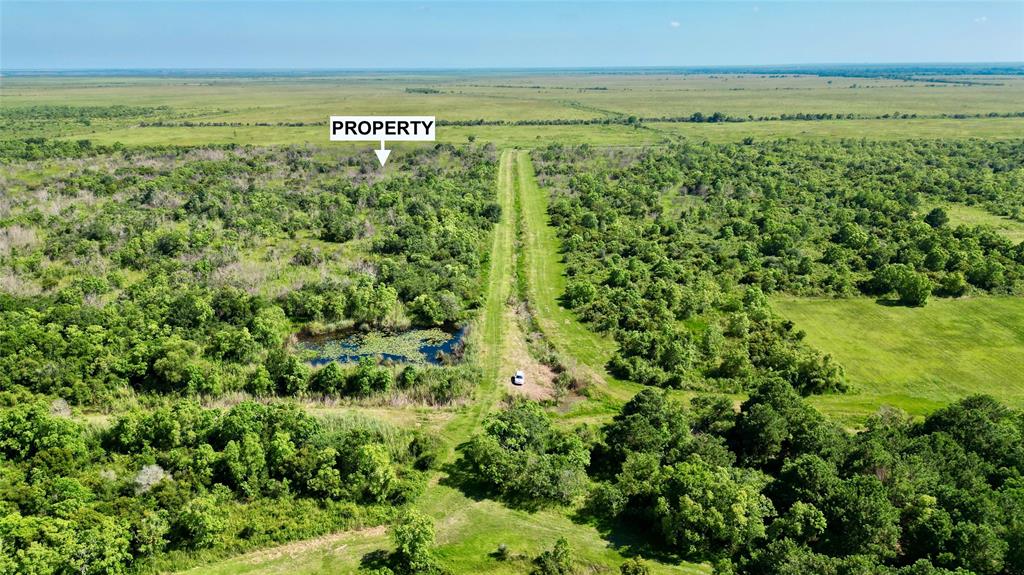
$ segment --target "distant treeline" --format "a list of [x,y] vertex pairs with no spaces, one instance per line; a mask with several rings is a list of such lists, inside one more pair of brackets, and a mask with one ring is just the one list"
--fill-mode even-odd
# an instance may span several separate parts
[[137,125],[142,128],[153,127],[293,127],[316,126],[324,125],[324,122],[229,122],[225,121],[213,122],[173,121],[166,121],[159,120],[150,122],[141,122]]
[[[63,158],[79,158],[122,153],[127,157],[137,154],[154,153],[162,153],[179,154],[188,149],[184,146],[168,145],[144,145],[127,147],[119,141],[109,145],[95,143],[88,139],[81,139],[76,141],[51,139],[40,137],[31,137],[18,139],[0,140],[0,162],[17,161],[34,161]],[[209,150],[234,150],[240,147],[234,144],[211,144],[203,147]]]
[[27,138],[18,140],[0,140],[0,160],[6,161],[19,160],[32,161],[56,157],[71,158],[79,158],[111,153],[120,149],[120,145],[110,146],[95,145],[89,140],[68,141],[54,140],[47,140],[43,138]]
[[890,78],[911,82],[923,82],[931,84],[952,84],[972,86],[972,85],[993,86],[1002,86],[1006,84],[999,82],[954,79],[944,78],[925,77],[903,76],[893,76]]
[[[943,119],[1015,118],[1024,116],[1024,111],[1011,112],[995,112],[972,114],[937,114],[927,115],[895,112],[882,114],[830,113],[798,113],[774,115],[759,115],[735,116],[720,112],[708,114],[697,112],[683,116],[667,116],[653,117],[623,116],[581,119],[568,119],[562,118],[548,119],[498,120],[477,119],[465,120],[437,120],[438,126],[533,126],[556,125],[637,125],[645,123],[705,123],[785,121],[873,120]],[[197,122],[190,121],[179,122],[155,121],[138,123],[138,127],[303,127],[324,126],[323,122]]]
[[994,112],[983,114],[948,114],[924,115],[895,112],[875,115],[848,113],[800,113],[773,115],[759,115],[735,116],[720,112],[708,114],[697,112],[684,116],[672,116],[650,117],[626,116],[585,119],[537,119],[508,121],[502,120],[439,120],[438,125],[462,126],[495,125],[525,126],[534,125],[570,125],[615,124],[632,125],[646,123],[713,123],[736,122],[793,121],[852,120],[911,119],[955,119],[1024,117],[1024,111],[1000,113]]
[[118,105],[100,106],[37,105],[32,106],[0,108],[0,118],[5,119],[89,119],[134,117],[151,115],[162,112],[170,112],[171,108],[167,106],[151,107]]
[[536,85],[523,85],[501,84],[468,84],[468,87],[490,88],[527,89],[571,90],[586,91],[606,91],[609,89],[604,86],[580,87],[568,86]]

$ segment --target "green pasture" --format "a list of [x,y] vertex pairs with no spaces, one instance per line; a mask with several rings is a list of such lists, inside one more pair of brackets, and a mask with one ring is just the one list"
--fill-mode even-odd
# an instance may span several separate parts
[[[436,557],[454,573],[485,573],[497,575],[527,574],[532,567],[531,559],[552,546],[560,536],[569,541],[581,573],[616,573],[624,558],[637,552],[632,538],[625,536],[609,543],[595,527],[575,523],[560,509],[533,511],[510,509],[493,500],[468,498],[456,489],[443,485],[433,485],[420,501],[434,519],[438,546]],[[377,528],[335,534],[257,551],[181,572],[191,575],[274,575],[280,574],[325,575],[354,572],[375,553],[392,550],[385,528]],[[676,565],[647,560],[652,574],[707,574],[711,570],[705,566],[683,563]],[[507,546],[511,559],[502,561],[493,556],[502,543]]]
[[[721,112],[737,117],[808,113],[876,115],[900,113],[927,116],[1024,112],[1024,77],[969,78],[979,84],[933,84],[896,79],[801,76],[650,74],[467,73],[352,75],[309,77],[7,77],[0,86],[0,110],[36,106],[138,106],[170,108],[147,117],[95,119],[88,126],[74,121],[46,122],[4,129],[3,137],[36,136],[88,139],[103,143],[196,145],[213,143],[290,144],[327,142],[327,118],[331,115],[434,115],[446,121],[537,121],[675,117]],[[714,141],[736,141],[748,137],[853,137],[857,138],[962,137],[1007,138],[1024,132],[1024,118],[982,118],[948,119],[931,117],[911,120],[778,121],[712,124],[702,123],[648,123],[641,130],[621,125],[505,126],[441,127],[437,134],[443,142],[464,143],[470,136],[503,147],[537,147],[555,141],[567,144],[620,145],[656,144],[679,136]],[[241,123],[241,126],[139,127],[143,122]],[[279,123],[315,124],[283,127]]]
[[[216,144],[297,145],[309,144],[368,149],[380,145],[375,142],[330,142],[326,116],[322,126],[280,127],[276,126],[202,127],[130,127],[63,136],[72,140],[86,138],[101,144],[113,144],[119,142],[126,145],[195,145]],[[478,142],[488,142],[500,147],[543,147],[555,142],[571,145],[587,144],[596,145],[647,145],[667,142],[672,136],[658,131],[621,125],[551,125],[547,126],[440,126],[437,131],[437,141],[456,145],[469,143],[471,136]],[[388,142],[388,149],[399,150],[409,146],[424,145],[416,143]]]
[[749,137],[756,139],[794,138],[801,139],[842,139],[897,140],[915,138],[938,139],[956,139],[969,138],[1002,139],[1019,138],[1024,131],[1024,118],[994,118],[946,119],[930,118],[926,119],[877,120],[873,119],[814,121],[778,121],[727,123],[649,123],[646,127],[666,135],[720,143],[737,142]]
[[[690,75],[686,74],[488,74],[467,72],[443,74],[414,74],[341,75],[317,77],[99,77],[92,78],[28,77],[5,78],[2,94],[5,106],[38,105],[107,105],[111,102],[132,106],[166,105],[197,120],[293,122],[317,121],[331,114],[436,114],[452,120],[590,118],[614,115],[675,116],[718,111],[737,116],[795,113],[918,114],[981,114],[1019,111],[1024,92],[1024,77],[977,77],[978,85],[932,84],[902,80],[804,76],[767,76],[751,74]],[[421,89],[435,90],[439,93],[420,93]]]
[[[556,99],[547,100],[530,97],[517,91],[496,90],[479,94],[454,92],[435,77],[382,75],[377,77],[342,76],[323,78],[145,78],[6,78],[2,90],[4,106],[51,105],[86,106],[104,106],[113,103],[128,106],[170,106],[174,111],[166,120],[202,122],[319,122],[331,115],[404,115],[435,114],[450,120],[472,120],[482,118],[527,118],[543,119],[596,117],[594,113],[584,113]],[[406,91],[421,88],[442,90],[438,95]]]
[[990,394],[1012,406],[1024,407],[1024,297],[977,297],[956,299],[932,298],[922,309],[885,305],[866,298],[836,299],[802,299],[780,298],[774,302],[776,310],[806,333],[810,345],[834,356],[845,368],[852,392],[842,395],[813,397],[811,401],[823,411],[846,421],[860,420],[883,405],[895,406],[917,415],[923,415],[947,403],[972,394]]
[[[658,145],[683,138],[721,143],[741,141],[749,137],[757,139],[789,138],[810,139],[827,139],[860,138],[893,140],[915,138],[975,138],[1000,139],[1019,138],[1024,131],[1024,118],[994,118],[988,119],[846,120],[822,121],[784,121],[717,123],[648,123],[639,128],[622,125],[458,126],[440,126],[437,132],[438,142],[466,145],[472,137],[479,142],[488,142],[500,147],[540,148],[556,142],[567,145],[624,146]],[[195,145],[218,144],[297,145],[308,144],[365,147],[374,143],[330,143],[325,119],[323,126],[286,127],[282,126],[126,127],[104,131],[81,132],[62,136],[65,140],[86,138],[100,144],[151,145]],[[388,144],[389,148],[396,149],[417,144],[393,142]]]
[[[1010,218],[994,214],[980,207],[945,202],[940,205],[948,214],[952,226],[962,225],[969,226],[976,226],[980,225],[992,227],[998,233],[1015,243],[1024,241],[1024,223]],[[941,204],[935,203],[925,205],[921,211],[924,213]]]

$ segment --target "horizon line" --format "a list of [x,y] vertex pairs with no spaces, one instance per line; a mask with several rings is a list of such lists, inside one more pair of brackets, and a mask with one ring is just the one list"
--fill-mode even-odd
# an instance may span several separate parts
[[224,67],[182,66],[108,67],[40,68],[6,68],[0,65],[0,73],[73,73],[164,72],[314,72],[318,73],[333,72],[379,72],[388,73],[401,72],[534,71],[671,70],[736,70],[822,68],[942,67],[979,67],[984,66],[1021,67],[1024,74],[1024,60],[1008,61],[925,61],[909,62],[905,61],[879,62],[828,62],[761,64],[681,65],[615,65],[605,66],[597,65],[575,66],[501,66],[405,67],[261,67],[239,66]]

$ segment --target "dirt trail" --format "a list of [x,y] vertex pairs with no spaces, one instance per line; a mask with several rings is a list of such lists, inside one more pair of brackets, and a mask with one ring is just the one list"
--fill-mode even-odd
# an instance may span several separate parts
[[363,529],[338,532],[325,535],[311,539],[297,541],[271,548],[263,549],[243,555],[238,559],[249,564],[256,565],[279,559],[283,557],[294,557],[317,549],[328,548],[333,554],[342,553],[349,547],[345,542],[357,538],[379,537],[387,533],[387,526],[382,525]]
[[[530,355],[525,334],[523,333],[515,311],[512,307],[508,305],[505,316],[506,321],[509,326],[505,347],[504,356],[507,373],[500,373],[499,378],[509,394],[522,395],[537,400],[549,399],[554,397],[553,383],[556,373],[549,367],[541,363]],[[520,386],[513,385],[511,381],[512,376],[518,370],[522,370],[525,375],[525,383]]]

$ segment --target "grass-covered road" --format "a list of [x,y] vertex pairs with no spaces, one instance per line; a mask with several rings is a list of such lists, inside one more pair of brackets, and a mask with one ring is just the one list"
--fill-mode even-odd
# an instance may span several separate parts
[[565,359],[572,362],[598,386],[591,395],[595,400],[576,404],[569,415],[585,418],[588,414],[606,414],[610,408],[616,408],[642,388],[638,385],[618,380],[607,373],[605,366],[615,349],[615,343],[611,338],[594,332],[578,321],[574,314],[560,305],[559,299],[565,288],[565,276],[560,244],[556,231],[549,223],[547,211],[548,201],[547,193],[539,188],[528,151],[519,151],[516,155],[516,185],[521,213],[525,267],[529,297],[540,325],[548,339]]

